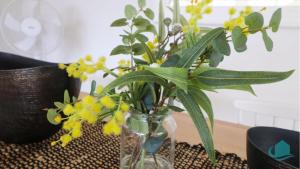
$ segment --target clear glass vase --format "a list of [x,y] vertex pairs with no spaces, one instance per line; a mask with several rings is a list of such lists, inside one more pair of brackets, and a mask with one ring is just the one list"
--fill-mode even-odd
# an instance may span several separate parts
[[174,119],[170,113],[166,115],[161,115],[160,113],[156,113],[156,115],[150,115],[134,113],[129,113],[126,119],[126,123],[123,127],[121,137],[120,168],[123,169],[173,169],[174,162],[175,148],[175,139],[176,123]]

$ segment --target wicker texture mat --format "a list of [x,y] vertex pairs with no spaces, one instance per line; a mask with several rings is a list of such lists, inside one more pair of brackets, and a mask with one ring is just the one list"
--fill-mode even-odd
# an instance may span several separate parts
[[[50,142],[58,138],[61,134],[61,131],[48,140],[38,143],[26,145],[20,145],[6,144],[0,141],[0,169],[74,169],[119,169],[119,137],[106,137],[100,132],[102,128],[102,124],[99,123],[98,125],[90,127],[91,126],[84,126],[85,130],[85,133],[83,137],[71,143],[65,148],[58,146],[51,147]],[[217,164],[213,167],[209,161],[205,152],[204,148],[200,145],[191,146],[186,143],[177,143],[176,146],[175,169],[248,169],[246,161],[233,154],[226,154],[224,155],[217,152]]]

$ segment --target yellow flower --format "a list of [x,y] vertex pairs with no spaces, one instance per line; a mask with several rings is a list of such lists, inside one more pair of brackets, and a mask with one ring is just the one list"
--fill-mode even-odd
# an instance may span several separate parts
[[208,4],[212,3],[212,0],[205,0],[205,3]]
[[117,123],[120,125],[124,124],[125,120],[125,118],[123,112],[119,111],[117,111],[114,113],[114,117]]
[[86,55],[85,59],[87,60],[85,61],[92,61],[92,56],[90,55]]
[[67,120],[69,121],[65,121],[63,125],[63,129],[69,131],[74,127],[74,125],[76,122],[72,120]]
[[62,143],[62,147],[65,147],[72,139],[72,137],[68,134],[61,136],[60,140]]
[[113,109],[115,107],[115,103],[110,97],[106,96],[102,97],[100,100],[101,104],[102,104],[106,107],[110,109]]
[[96,123],[97,119],[97,115],[95,113],[88,111],[90,110],[82,109],[84,110],[80,111],[80,115],[82,118],[83,119],[87,121],[88,123],[92,124]]
[[92,111],[96,113],[99,113],[101,110],[101,104],[99,103],[95,103],[90,107],[92,107]]
[[204,11],[205,14],[209,14],[212,13],[212,8],[211,7],[207,7]]
[[90,96],[87,96],[82,99],[82,103],[85,105],[91,105],[95,103],[95,98],[94,97],[89,95]]
[[235,14],[236,13],[236,9],[233,7],[232,6],[229,10],[229,13],[231,16]]
[[87,68],[87,73],[92,74],[96,72],[97,71],[94,67],[90,66]]
[[72,137],[74,138],[78,138],[82,135],[81,128],[81,123],[80,122],[76,122],[74,126],[74,129],[72,131]]
[[51,146],[55,146],[57,143],[57,141],[53,141],[52,143],[51,141]]
[[63,64],[59,64],[58,66],[60,67],[58,68],[63,70],[66,69],[67,66]]
[[55,115],[54,121],[57,123],[61,123],[62,119],[61,115],[57,115],[56,117]]
[[103,90],[103,86],[99,85],[96,87],[95,93],[96,91],[96,94],[101,94]]
[[76,104],[75,102],[75,109],[78,110],[82,110],[83,108],[83,104],[81,102],[77,102]]
[[68,116],[74,113],[75,111],[75,110],[72,105],[68,104],[67,104],[64,109],[63,111],[66,116]]
[[112,135],[110,134],[116,135],[120,135],[121,131],[121,127],[117,124],[116,120],[114,118],[112,119],[104,125],[103,129],[103,133],[106,135]]
[[150,50],[152,50],[156,48],[153,42],[148,41],[146,44]]
[[87,80],[89,78],[85,75],[81,75],[80,78],[81,81],[83,82]]
[[124,112],[128,112],[130,107],[129,106],[128,104],[122,102],[120,106],[120,109]]
[[248,7],[245,7],[244,11],[246,16],[247,15],[248,15],[253,12],[253,8],[249,6],[247,6]]

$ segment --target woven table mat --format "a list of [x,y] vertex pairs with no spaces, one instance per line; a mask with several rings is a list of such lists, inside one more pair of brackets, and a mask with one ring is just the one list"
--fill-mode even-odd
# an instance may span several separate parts
[[[80,138],[70,143],[67,147],[63,148],[58,145],[53,147],[50,146],[50,142],[59,138],[59,136],[63,134],[62,130],[49,139],[38,143],[23,145],[6,144],[0,141],[0,169],[78,169],[119,169],[119,137],[109,137],[105,136],[101,133],[103,124],[101,123],[94,126],[90,126],[84,125],[84,135]],[[175,165],[174,169],[248,169],[246,161],[233,154],[222,154],[217,151],[217,162],[216,167],[212,165],[209,160],[202,145],[198,145],[192,146],[186,143],[176,143]]]

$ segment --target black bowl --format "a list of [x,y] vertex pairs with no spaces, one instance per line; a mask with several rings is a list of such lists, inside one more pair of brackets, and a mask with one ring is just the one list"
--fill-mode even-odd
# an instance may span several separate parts
[[299,132],[277,128],[271,127],[255,127],[248,130],[247,135],[247,158],[248,164],[250,169],[299,169]]
[[0,140],[9,143],[28,143],[40,141],[49,137],[58,131],[61,127],[60,125],[54,126],[47,121],[47,112],[42,109],[53,107],[53,102],[58,101],[62,102],[63,100],[64,90],[68,90],[71,96],[77,96],[79,95],[81,83],[78,79],[69,78],[66,72],[58,68],[57,64],[40,61],[12,54],[4,53],[0,52]]

